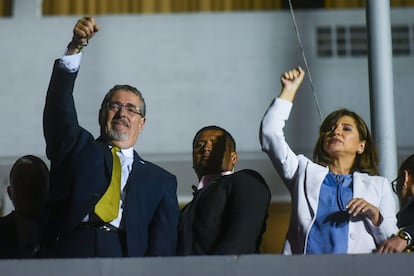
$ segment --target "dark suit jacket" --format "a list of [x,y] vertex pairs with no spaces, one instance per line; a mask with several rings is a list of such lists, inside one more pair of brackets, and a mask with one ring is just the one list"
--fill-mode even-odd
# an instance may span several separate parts
[[25,223],[24,221],[20,222],[23,223],[20,227],[25,227],[25,232],[28,236],[20,237],[20,241],[19,239],[17,227],[18,223],[17,220],[18,220],[16,212],[12,210],[12,212],[5,216],[0,218],[0,259],[30,258],[34,258],[38,252],[40,246],[39,242],[40,242],[37,238],[40,231],[41,225],[41,221],[43,224],[43,220],[37,220],[25,219]]
[[182,209],[180,219],[177,255],[204,255],[227,254],[248,254],[259,253],[262,236],[266,228],[267,211],[270,202],[271,194],[266,182],[257,172],[250,170],[243,170],[233,174],[219,177],[200,190],[195,193],[193,200]]
[[414,238],[414,199],[410,199],[412,200],[408,203],[408,205],[401,209],[397,214],[397,226],[400,228],[404,227],[407,232]]
[[[49,239],[53,240],[61,238],[78,226],[84,217],[93,211],[95,205],[107,189],[111,178],[112,158],[108,145],[100,139],[95,140],[89,132],[79,126],[73,98],[73,89],[77,73],[69,73],[59,68],[59,61],[56,59],[47,94],[43,120],[47,155],[51,162],[50,175],[51,209],[47,235]],[[133,167],[128,179],[126,187],[126,197],[124,204],[122,223],[126,233],[127,249],[126,256],[166,256],[175,254],[179,213],[176,191],[176,177],[163,169],[143,159],[134,151],[134,158]]]
[[16,231],[15,216],[14,212],[0,218],[0,258],[19,258],[20,256],[18,249],[18,240]]

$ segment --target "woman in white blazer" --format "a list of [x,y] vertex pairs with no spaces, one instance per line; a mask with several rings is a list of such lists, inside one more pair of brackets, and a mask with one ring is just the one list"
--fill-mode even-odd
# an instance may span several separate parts
[[296,155],[286,142],[283,129],[290,113],[295,95],[303,80],[305,73],[300,67],[284,73],[281,77],[282,90],[280,94],[272,103],[266,112],[261,123],[260,140],[263,151],[267,153],[277,171],[291,194],[291,218],[283,250],[283,254],[319,254],[372,253],[389,237],[397,232],[396,219],[396,203],[392,194],[391,186],[386,178],[377,175],[377,153],[369,131],[364,121],[354,112],[344,109],[337,110],[328,115],[320,127],[319,137],[314,150],[313,161],[302,155]]

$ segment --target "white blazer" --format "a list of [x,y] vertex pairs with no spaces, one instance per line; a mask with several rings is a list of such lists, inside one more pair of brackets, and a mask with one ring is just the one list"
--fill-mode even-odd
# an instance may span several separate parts
[[[291,194],[291,218],[282,254],[305,254],[309,232],[316,218],[319,196],[321,185],[329,170],[328,168],[315,163],[303,155],[296,155],[290,148],[285,139],[283,129],[291,111],[292,102],[277,98],[266,112],[262,121],[260,132],[260,140],[263,151],[267,153],[277,171]],[[347,253],[371,253],[389,237],[397,232],[396,219],[396,204],[389,181],[385,178],[380,176],[371,176],[365,173],[354,172],[353,177],[353,198],[363,198],[373,205],[379,208],[382,219],[380,226],[375,226],[365,217],[351,217],[349,224],[348,243]]]

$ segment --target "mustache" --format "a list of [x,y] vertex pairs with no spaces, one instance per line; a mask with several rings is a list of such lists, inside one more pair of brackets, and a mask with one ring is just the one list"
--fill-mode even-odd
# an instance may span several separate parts
[[124,118],[121,118],[117,119],[113,119],[111,123],[112,125],[117,124],[119,123],[124,125],[124,126],[128,127],[130,126],[128,121]]

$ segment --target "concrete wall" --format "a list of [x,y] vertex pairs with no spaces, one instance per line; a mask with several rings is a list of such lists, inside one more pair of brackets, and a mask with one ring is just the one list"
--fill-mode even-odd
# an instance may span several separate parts
[[106,276],[110,275],[125,276],[135,275],[156,276],[164,275],[181,276],[208,276],[212,275],[221,276],[249,276],[253,275],[268,276],[278,275],[301,276],[305,275],[310,276],[359,276],[374,275],[378,276],[393,275],[411,275],[413,254],[363,254],[361,255],[318,255],[298,256],[264,255],[218,256],[154,258],[142,258],[104,259],[94,258],[90,259],[52,260],[8,260],[0,261],[0,271],[2,275],[27,276],[37,275],[48,276],[58,275],[63,276],[77,276],[81,275],[96,276]]
[[[289,11],[268,12],[98,16],[97,21],[102,29],[91,41],[85,51],[75,93],[79,122],[94,134],[98,135],[97,110],[103,96],[115,83],[130,83],[143,91],[148,107],[147,123],[135,149],[145,158],[159,164],[177,175],[179,183],[178,193],[183,202],[191,197],[191,185],[197,180],[191,168],[191,142],[196,129],[209,124],[217,124],[229,130],[237,141],[241,160],[237,168],[254,168],[264,175],[271,187],[275,200],[289,200],[288,196],[266,156],[261,152],[258,137],[259,124],[265,110],[280,90],[279,77],[282,72],[298,65],[304,66]],[[45,95],[54,59],[60,57],[71,37],[72,29],[78,18],[73,16],[53,17],[41,17],[39,0],[16,0],[12,18],[0,18],[0,80],[2,84],[0,129],[2,129],[0,157],[3,175],[0,180],[7,179],[8,169],[17,157],[29,153],[44,157],[45,147],[42,131],[42,112]],[[358,111],[369,124],[368,66],[366,58],[317,58],[315,28],[320,25],[365,25],[365,10],[296,11],[296,17],[323,115],[342,106]],[[397,138],[400,160],[414,150],[414,141],[411,137],[412,124],[409,116],[414,99],[412,70],[413,56],[394,58],[395,97],[397,125]],[[320,122],[308,80],[306,80],[297,98],[287,130],[287,136],[293,149],[310,156]],[[392,10],[392,22],[413,25],[412,8]]]

